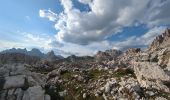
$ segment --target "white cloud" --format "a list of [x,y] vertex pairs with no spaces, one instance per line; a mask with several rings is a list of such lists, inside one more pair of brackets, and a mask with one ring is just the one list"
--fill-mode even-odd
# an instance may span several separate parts
[[92,2],[92,0],[77,0],[80,2],[84,4],[88,4]]
[[[91,11],[85,11],[81,12],[80,10],[75,8],[74,5],[73,0],[60,0],[63,7],[64,11],[58,14],[55,13],[50,10],[39,10],[40,17],[47,18],[51,21],[55,22],[55,27],[58,33],[55,36],[57,40],[51,40],[47,43],[42,42],[49,48],[56,50],[61,53],[67,55],[71,54],[84,55],[92,55],[98,50],[104,50],[112,48],[123,49],[130,47],[144,47],[148,46],[157,35],[161,33],[165,28],[163,25],[169,24],[170,20],[170,9],[169,11],[170,1],[168,0],[112,0],[77,0],[81,3],[88,5]],[[111,41],[107,40],[107,37],[118,33],[123,30],[124,27],[132,27],[141,24],[145,24],[151,29],[140,37],[132,36],[128,38],[123,41]],[[31,40],[37,41],[41,41],[38,37],[33,37],[27,36],[33,39]],[[48,40],[41,40],[46,41]]]
[[155,37],[161,34],[165,31],[166,27],[162,26],[163,27],[155,27],[151,29],[147,32],[141,36],[139,37],[134,36],[130,37],[123,41],[114,42],[114,43],[112,42],[113,47],[120,49],[126,49],[132,47],[138,47],[138,48],[140,47],[145,48],[149,45],[150,45],[152,41],[153,41]]
[[159,25],[166,24],[170,21],[170,13],[168,9],[170,5],[170,1],[166,0],[162,1],[163,0],[139,0],[141,1],[135,0],[80,0],[78,1],[84,4],[88,4],[88,5],[91,10],[88,12],[82,12],[74,7],[72,0],[61,0],[61,4],[62,4],[64,8],[64,12],[57,14],[54,13],[50,10],[40,10],[40,16],[49,18],[49,20],[54,21],[56,22],[55,27],[58,31],[57,35],[56,33],[57,40],[83,45],[87,45],[93,42],[103,41],[109,36],[115,34],[120,31],[123,27],[128,26],[133,26],[137,24],[135,23],[142,23],[146,24],[151,27]]
[[40,10],[39,12],[39,16],[43,18],[47,18],[51,21],[55,21],[54,22],[58,20],[58,18],[57,14],[56,14],[49,9],[50,10]]

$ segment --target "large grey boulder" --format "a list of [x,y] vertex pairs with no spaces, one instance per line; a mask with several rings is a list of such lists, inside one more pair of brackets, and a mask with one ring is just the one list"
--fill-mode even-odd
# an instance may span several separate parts
[[45,94],[44,96],[45,91],[43,90],[41,86],[36,86],[32,87],[29,87],[24,93],[23,100],[44,100]]
[[25,83],[26,76],[24,75],[16,75],[18,76],[13,76],[5,77],[5,82],[3,86],[3,89],[18,88],[20,88],[24,87]]
[[142,87],[149,88],[155,88],[159,90],[163,90],[167,92],[169,92],[169,88],[165,85],[164,86],[164,82],[170,82],[170,78],[164,71],[157,63],[145,62],[137,62],[136,64],[135,62],[134,70],[138,81]]

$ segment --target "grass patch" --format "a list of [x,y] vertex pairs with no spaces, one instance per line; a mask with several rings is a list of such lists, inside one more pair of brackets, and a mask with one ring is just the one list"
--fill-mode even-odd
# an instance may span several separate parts
[[103,70],[99,71],[101,70],[93,69],[95,70],[91,70],[88,75],[90,78],[91,79],[95,80],[99,79],[99,77],[103,76],[107,76],[108,74],[108,72]]
[[129,75],[133,76],[131,77],[136,77],[133,70],[131,69],[123,69],[121,70],[122,69],[119,70],[114,73],[113,72],[113,77],[119,77],[117,78],[123,77]]

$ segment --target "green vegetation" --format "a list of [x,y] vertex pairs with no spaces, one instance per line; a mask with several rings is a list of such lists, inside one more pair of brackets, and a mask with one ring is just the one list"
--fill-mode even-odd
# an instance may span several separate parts
[[135,78],[136,77],[133,70],[131,69],[121,69],[123,70],[119,70],[114,73],[113,72],[113,77],[119,77],[117,78],[123,77],[129,75],[130,75]]
[[107,77],[108,76],[108,72],[104,70],[100,70],[94,69],[95,70],[91,70],[88,75],[89,75],[90,79],[95,80],[99,79],[102,75],[103,76]]

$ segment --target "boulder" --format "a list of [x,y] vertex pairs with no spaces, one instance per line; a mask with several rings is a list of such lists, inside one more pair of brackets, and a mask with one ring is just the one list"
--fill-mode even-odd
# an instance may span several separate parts
[[44,100],[51,100],[51,97],[49,95],[45,95]]
[[170,81],[170,77],[165,73],[163,69],[161,69],[161,68],[157,63],[145,62],[137,62],[134,67],[134,69],[137,79],[141,86],[147,88],[151,88],[149,87],[155,88],[159,90],[163,90],[167,92],[169,91],[169,90],[167,86],[163,84],[165,81],[168,82]]
[[5,77],[5,82],[3,88],[4,89],[16,88],[20,88],[24,87],[25,83],[25,79],[26,79],[25,75],[16,75],[18,76],[13,76]]
[[43,90],[41,86],[33,86],[35,87],[30,87],[25,91],[23,96],[23,100],[44,100],[45,94],[44,96],[45,91]]
[[67,95],[67,90],[66,90],[59,92],[60,97],[63,97]]
[[156,97],[155,100],[169,100],[163,97]]
[[24,96],[24,92],[21,88],[17,88],[15,92],[14,91],[14,95],[16,95],[16,100],[22,100],[23,94]]
[[83,93],[83,99],[86,99],[87,95],[86,93]]

